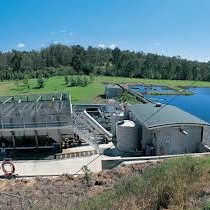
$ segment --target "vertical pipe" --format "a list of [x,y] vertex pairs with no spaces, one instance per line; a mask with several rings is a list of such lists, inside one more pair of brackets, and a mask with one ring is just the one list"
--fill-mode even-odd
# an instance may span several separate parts
[[13,146],[14,150],[16,148],[15,139],[15,135],[13,131],[12,134]]
[[72,108],[71,95],[72,94],[69,94],[69,98],[70,108],[70,112],[71,116],[73,111],[72,110]]
[[25,129],[25,124],[24,117],[22,117],[23,128]]
[[39,147],[38,142],[38,138],[37,131],[35,131],[35,138],[36,148],[38,148]]

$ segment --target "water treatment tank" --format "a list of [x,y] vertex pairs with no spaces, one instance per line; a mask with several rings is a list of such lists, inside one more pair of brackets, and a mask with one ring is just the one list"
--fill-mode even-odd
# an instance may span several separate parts
[[117,144],[117,148],[121,151],[128,152],[132,152],[137,150],[139,146],[140,142],[139,143],[138,133],[138,129],[134,122],[129,120],[125,120],[117,122],[116,129]]
[[111,132],[114,138],[115,136],[116,138],[116,123],[119,121],[123,121],[121,120],[125,119],[124,112],[120,111],[120,112],[113,113],[110,120],[111,122]]

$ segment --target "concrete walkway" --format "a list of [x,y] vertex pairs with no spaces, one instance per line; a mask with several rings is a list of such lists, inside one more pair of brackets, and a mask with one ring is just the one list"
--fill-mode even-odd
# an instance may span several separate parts
[[[16,169],[15,174],[17,174],[20,176],[55,176],[65,174],[74,174],[80,170],[83,166],[89,163],[88,167],[91,171],[92,172],[100,172],[102,169],[100,156],[98,159],[98,155],[94,155],[89,157],[74,158],[58,160],[34,160],[28,161],[30,160],[24,161],[12,161],[13,165],[14,164]],[[3,171],[1,169],[0,171],[0,175],[3,175]],[[83,174],[82,170],[77,174]],[[91,163],[89,162],[94,161]]]

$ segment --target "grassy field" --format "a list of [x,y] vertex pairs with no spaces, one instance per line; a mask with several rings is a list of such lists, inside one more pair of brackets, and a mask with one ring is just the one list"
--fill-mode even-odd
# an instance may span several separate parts
[[203,209],[205,210],[210,209],[210,199],[209,188],[210,190],[209,173],[210,167],[209,158],[193,158],[185,157],[183,158],[170,160],[151,168],[143,174],[133,175],[135,176],[129,176],[115,185],[115,186],[112,190],[78,204],[74,209],[116,209],[172,209],[176,210],[181,209]]
[[179,86],[185,86],[183,87],[189,86],[210,87],[210,83],[208,82],[196,81],[198,82],[188,81],[166,80],[137,79],[135,78],[115,77],[101,76],[95,77],[95,80],[90,84],[85,87],[66,87],[64,78],[63,76],[59,77],[54,77],[46,79],[44,88],[39,88],[41,89],[36,88],[37,84],[36,79],[29,79],[30,88],[29,89],[23,85],[20,80],[18,86],[16,81],[0,82],[0,95],[7,95],[30,94],[36,94],[62,92],[67,92],[71,93],[73,101],[77,103],[88,103],[93,102],[96,98],[104,93],[104,88],[106,83],[121,83],[138,84],[142,83],[147,84],[160,85],[164,85],[175,88]]

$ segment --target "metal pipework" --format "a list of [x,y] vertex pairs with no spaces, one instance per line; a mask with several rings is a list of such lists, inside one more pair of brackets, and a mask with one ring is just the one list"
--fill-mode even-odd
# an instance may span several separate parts
[[88,114],[86,110],[84,110],[84,112],[85,116],[86,116],[93,127],[103,134],[108,138],[110,139],[114,136],[110,133],[102,126],[91,116]]
[[36,110],[38,112],[41,107],[42,107],[42,102]]
[[2,101],[2,105],[15,98],[13,97],[11,97],[9,98],[3,102]]
[[43,97],[41,96],[40,95],[36,101],[36,103],[40,101],[39,100]]
[[28,105],[27,103],[20,111],[21,113],[25,110]]

